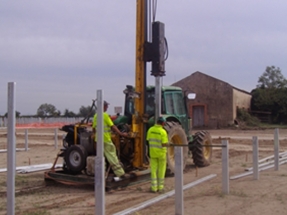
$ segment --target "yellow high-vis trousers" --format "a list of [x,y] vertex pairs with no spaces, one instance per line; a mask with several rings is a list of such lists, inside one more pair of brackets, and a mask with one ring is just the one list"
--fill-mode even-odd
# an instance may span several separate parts
[[164,189],[164,181],[166,169],[166,156],[165,156],[161,158],[150,158],[151,176],[151,190],[156,192]]
[[125,174],[125,173],[119,162],[116,152],[116,150],[115,145],[111,142],[105,142],[104,145],[104,154],[110,165],[112,169],[116,176],[120,177],[121,176]]

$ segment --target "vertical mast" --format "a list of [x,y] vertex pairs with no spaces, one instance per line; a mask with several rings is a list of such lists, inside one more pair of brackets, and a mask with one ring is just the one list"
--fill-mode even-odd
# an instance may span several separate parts
[[144,159],[144,151],[145,143],[144,145],[145,132],[143,120],[142,118],[145,111],[145,100],[146,78],[146,63],[144,60],[144,44],[146,40],[147,34],[147,24],[146,20],[147,14],[147,0],[137,0],[136,23],[136,63],[135,86],[135,92],[139,93],[139,97],[135,99],[134,103],[135,107],[135,111],[132,120],[132,128],[133,132],[137,133],[135,140],[135,152],[134,159],[133,163],[134,167],[138,167],[142,166]]

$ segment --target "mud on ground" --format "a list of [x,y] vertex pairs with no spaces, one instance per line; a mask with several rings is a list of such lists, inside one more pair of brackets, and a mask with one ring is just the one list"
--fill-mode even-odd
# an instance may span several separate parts
[[[209,167],[195,169],[190,158],[184,173],[184,185],[212,174],[218,174],[215,178],[184,191],[184,211],[186,215],[193,214],[197,215],[208,214],[214,215],[225,214],[286,214],[287,208],[287,166],[283,164],[278,172],[273,169],[261,171],[259,180],[254,180],[252,175],[230,181],[230,195],[222,195],[221,173],[222,169],[220,148],[214,148],[212,162]],[[78,187],[52,183],[46,183],[44,179],[44,171],[26,174],[16,174],[16,203],[15,208],[16,214],[26,215],[31,214],[47,215],[52,214],[76,214],[95,214],[95,194],[92,186]],[[244,172],[245,167],[252,167],[252,136],[258,136],[259,142],[259,159],[263,158],[274,154],[273,139],[274,130],[241,131],[237,130],[210,130],[214,143],[221,143],[221,138],[229,138],[229,162],[230,177]],[[55,137],[54,129],[29,129],[29,151],[16,152],[16,165],[21,166],[48,163],[53,163],[60,148],[62,133],[58,131],[58,149],[55,149]],[[145,183],[106,193],[106,214],[113,214],[160,195],[149,193],[149,183]],[[139,215],[167,215],[175,213],[173,196],[146,208],[133,213]],[[0,214],[6,214],[6,173],[0,173]],[[280,151],[287,151],[287,130],[280,130]],[[25,138],[24,129],[16,131],[17,137],[17,148],[24,148]],[[7,148],[6,130],[1,129],[0,134],[0,149]],[[7,168],[7,153],[0,153],[0,168]],[[167,177],[165,189],[169,191],[174,189],[174,177]]]

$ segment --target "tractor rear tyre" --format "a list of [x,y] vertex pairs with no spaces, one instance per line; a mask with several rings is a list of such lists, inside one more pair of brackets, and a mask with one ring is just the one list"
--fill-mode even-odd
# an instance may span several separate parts
[[[175,145],[179,144],[180,145],[187,145],[187,137],[184,130],[180,124],[176,122],[166,122],[164,127],[166,130],[168,134],[168,139],[170,144],[171,143]],[[174,147],[167,147],[167,173],[171,173],[171,174],[175,172],[175,151]],[[188,147],[183,147],[183,168],[184,170],[187,161],[188,155],[188,151],[189,151]]]
[[65,161],[65,164],[68,171],[73,174],[77,174],[84,170],[86,166],[87,152],[83,146],[81,145],[71,145],[67,150],[64,157]]
[[210,134],[206,131],[200,131],[195,133],[194,138],[190,145],[190,151],[191,149],[194,164],[198,167],[202,167],[209,166],[211,161],[212,153],[212,146],[211,148],[212,143],[212,139]]

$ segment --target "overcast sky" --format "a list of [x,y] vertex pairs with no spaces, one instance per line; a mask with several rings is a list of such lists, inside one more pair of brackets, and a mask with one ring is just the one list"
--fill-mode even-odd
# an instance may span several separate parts
[[[78,113],[80,107],[91,105],[92,99],[96,99],[96,91],[101,88],[104,93],[104,98],[111,103],[109,112],[113,113],[114,106],[123,106],[124,96],[122,92],[127,84],[134,85],[135,67],[135,50],[136,0],[105,0],[89,1],[61,0],[33,0],[10,1],[0,0],[0,115],[7,113],[7,90],[8,82],[16,82],[16,109],[21,115],[36,114],[38,107],[44,103],[52,104],[62,112],[66,109]],[[249,92],[256,87],[258,79],[263,73],[266,67],[273,65],[280,68],[284,77],[287,78],[287,0],[231,0],[200,1],[188,0],[158,0],[156,17],[156,21],[165,22],[165,34],[168,42],[169,56],[166,62],[166,75],[163,79],[164,85],[169,85],[197,71],[201,72],[229,83],[233,86]],[[154,84],[154,78],[150,76],[150,69],[148,69],[148,84]]]

